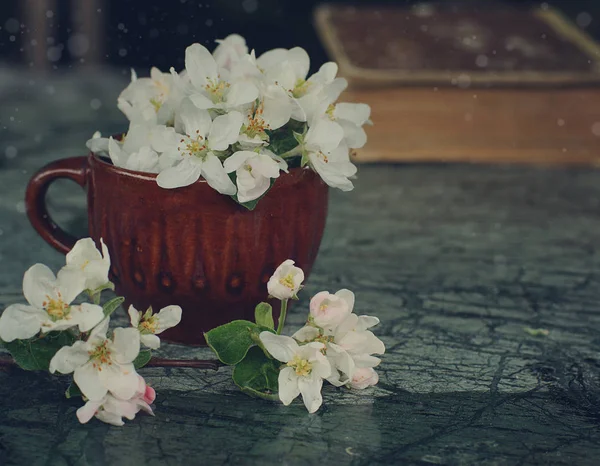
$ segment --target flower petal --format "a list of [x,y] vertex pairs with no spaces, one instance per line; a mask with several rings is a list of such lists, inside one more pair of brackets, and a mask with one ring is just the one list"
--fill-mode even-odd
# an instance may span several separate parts
[[100,323],[104,318],[103,308],[101,306],[88,303],[83,303],[78,306],[73,306],[71,312],[74,313],[79,313],[77,319],[80,332],[86,332],[90,330]]
[[293,359],[295,354],[299,351],[299,347],[296,341],[292,337],[281,335],[277,335],[266,331],[260,333],[259,337],[264,346],[271,355],[276,359],[283,362],[287,362]]
[[293,69],[297,79],[303,79],[307,76],[310,66],[310,59],[308,54],[303,48],[299,47],[294,47],[288,51],[286,58],[288,62]]
[[353,292],[347,289],[342,289],[335,293],[335,296],[337,296],[342,299],[347,303],[349,311],[352,312],[354,307],[355,301],[355,296]]
[[153,128],[150,135],[150,140],[152,148],[158,152],[161,153],[165,152],[172,148],[177,146],[177,143],[181,137],[181,136],[176,133],[174,127],[168,127],[161,125]]
[[84,424],[90,421],[96,414],[101,406],[102,406],[103,400],[98,401],[89,401],[83,406],[78,409],[76,413],[78,419],[80,423]]
[[315,377],[313,378],[303,377],[298,377],[298,388],[302,396],[304,404],[310,414],[317,411],[321,405],[323,400],[322,399],[321,391],[323,383],[323,379]]
[[278,378],[278,389],[279,397],[283,404],[287,406],[301,393],[298,387],[298,377],[295,373],[294,369],[290,367],[286,367],[280,371]]
[[13,304],[6,308],[0,317],[0,339],[5,342],[11,342],[16,339],[27,339],[32,337],[39,333],[41,325],[47,317],[45,312],[34,307],[20,304]]
[[38,263],[29,268],[24,274],[23,283],[23,293],[26,300],[33,306],[40,309],[44,307],[44,302],[46,302],[49,297],[53,299],[57,298],[56,293],[54,288],[56,279],[55,275],[46,265]]
[[102,321],[91,331],[88,341],[90,345],[94,345],[98,344],[102,342],[106,339],[106,335],[109,327],[110,317],[107,317]]
[[129,170],[150,173],[157,173],[159,164],[158,161],[159,157],[157,153],[148,146],[144,146],[138,151],[130,154],[124,167]]
[[84,396],[85,396],[90,400],[97,401],[101,400],[107,393],[107,388],[102,382],[100,378],[101,371],[94,367],[91,362],[89,362],[75,369],[74,374],[74,380]]
[[358,317],[358,320],[356,328],[359,331],[363,331],[368,329],[379,324],[380,322],[379,318],[374,316],[373,316],[362,315]]
[[371,112],[370,106],[366,104],[356,103],[349,103],[341,102],[335,105],[334,116],[337,119],[347,120],[358,126],[362,126],[369,120]]
[[218,79],[218,74],[217,65],[211,53],[203,46],[197,43],[187,47],[185,54],[185,62],[187,74],[193,85],[198,90],[202,89],[207,82],[207,79]]
[[367,136],[365,130],[360,126],[358,126],[353,123],[346,120],[338,119],[337,122],[342,128],[344,132],[344,138],[346,145],[350,148],[356,149],[361,148],[366,144],[367,140]]
[[244,118],[242,114],[236,111],[232,111],[227,114],[219,116],[213,121],[208,138],[208,144],[211,149],[216,150],[226,150],[229,146],[237,141]]
[[237,190],[235,186],[227,174],[220,160],[216,156],[211,153],[209,153],[206,157],[202,166],[202,175],[210,186],[222,194],[231,195],[235,194]]
[[338,147],[344,135],[343,130],[338,124],[332,121],[324,119],[317,119],[311,125],[306,135],[305,139],[307,147],[311,150],[315,149],[329,152]]
[[132,327],[137,328],[140,322],[140,312],[132,305],[130,305],[128,309],[128,314],[130,318],[130,322]]
[[316,328],[308,325],[303,327],[293,334],[291,337],[300,342],[305,342],[313,340],[319,336],[319,330]]
[[225,160],[223,164],[224,168],[227,173],[230,173],[235,171],[243,165],[246,161],[248,159],[256,156],[256,153],[252,151],[237,151]]
[[252,102],[258,98],[259,92],[255,85],[248,81],[240,81],[231,85],[228,92],[227,92],[225,101],[230,108],[240,106]]
[[[83,270],[75,268],[74,273],[67,273],[72,268],[67,266],[59,271],[56,283],[56,291],[61,294],[59,295],[63,302],[69,304],[80,294],[86,289],[86,274]],[[92,285],[96,284],[98,280],[92,275]],[[97,285],[106,283],[107,280],[99,280],[104,282]]]
[[[269,189],[271,183],[269,178],[263,177],[253,178],[256,184],[249,189],[244,189],[240,188],[237,193],[238,201],[241,203],[249,202],[259,198]],[[238,175],[238,186],[240,186],[241,177]]]
[[112,366],[104,365],[103,370],[99,373],[99,377],[103,385],[115,396],[123,400],[128,400],[134,396],[138,387],[138,375],[135,370],[133,364],[125,364],[121,365],[117,364],[110,365]]
[[113,333],[113,347],[115,351],[114,358],[121,364],[130,363],[138,356],[140,348],[140,334],[138,330],[134,328],[116,328]]
[[200,178],[201,171],[201,165],[190,163],[185,160],[175,166],[167,168],[159,173],[156,180],[159,186],[166,189],[173,189],[188,186],[194,183]]
[[258,67],[263,70],[267,70],[272,67],[282,62],[286,59],[288,53],[287,49],[280,48],[276,48],[263,53],[256,59]]
[[194,139],[198,136],[205,138],[209,132],[212,124],[212,120],[207,110],[202,110],[195,106],[190,100],[186,99],[183,102],[181,106],[180,117],[187,135]]
[[351,355],[354,361],[357,368],[370,368],[378,366],[381,362],[381,359],[371,355],[365,354],[360,354],[356,355]]
[[100,252],[91,238],[84,238],[77,241],[71,250],[66,255],[66,265],[82,266],[86,261],[101,260],[102,256]]
[[65,346],[59,349],[50,361],[49,369],[50,373],[58,372],[64,374],[68,374],[73,372],[85,364],[89,361],[88,345],[82,341],[77,341],[71,346]]
[[205,95],[200,93],[196,93],[189,96],[190,101],[199,109],[204,110],[215,108],[217,106]]
[[125,164],[126,154],[124,154],[119,143],[112,138],[112,135],[109,139],[108,149],[110,158],[113,164],[118,167],[121,167]]
[[262,118],[268,125],[270,130],[274,130],[279,128],[286,124],[290,120],[292,112],[292,105],[284,90],[278,86],[269,86],[269,91],[264,95],[263,102],[263,111]]
[[157,327],[155,334],[160,334],[165,330],[173,327],[179,324],[181,320],[182,314],[182,307],[175,305],[170,305],[160,310],[160,312],[156,315]]
[[160,347],[160,343],[161,343],[160,339],[157,335],[151,334],[145,334],[140,336],[140,340],[143,345],[151,349],[157,349]]

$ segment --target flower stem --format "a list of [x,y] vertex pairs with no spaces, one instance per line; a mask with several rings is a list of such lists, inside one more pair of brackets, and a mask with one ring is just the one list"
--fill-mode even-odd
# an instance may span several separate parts
[[292,149],[291,150],[280,155],[281,158],[286,158],[295,156],[303,154],[302,153],[302,146],[300,145],[298,145]]
[[278,336],[282,333],[285,322],[287,310],[287,307],[288,299],[284,299],[281,303],[281,308],[278,325],[277,332]]

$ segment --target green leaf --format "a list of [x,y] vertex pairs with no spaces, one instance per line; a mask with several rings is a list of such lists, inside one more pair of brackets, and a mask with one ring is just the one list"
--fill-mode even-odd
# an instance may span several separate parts
[[115,297],[104,304],[103,309],[105,317],[107,317],[111,315],[114,311],[118,309],[125,299],[124,297]]
[[87,290],[90,295],[93,295],[98,294],[108,289],[114,291],[115,287],[114,283],[113,283],[109,281],[105,284],[93,290]]
[[294,134],[295,133],[301,135],[304,131],[306,126],[305,123],[296,122],[295,124],[292,124],[293,120],[289,120],[291,121],[283,127],[272,131],[266,130],[269,137],[269,145],[267,148],[277,155],[282,155],[298,146],[298,142]]
[[234,365],[240,362],[246,355],[251,347],[255,345],[252,335],[258,333],[260,330],[259,326],[254,323],[243,320],[236,320],[218,327],[209,331],[204,334],[207,343],[214,352],[220,361],[228,365]]
[[51,360],[58,350],[64,346],[70,346],[75,342],[76,338],[73,334],[68,331],[62,331],[60,332],[52,332],[26,340],[15,340],[11,342],[4,342],[4,346],[10,353],[18,366],[25,370],[33,371],[38,370],[48,371]]
[[138,355],[133,362],[135,368],[138,369],[142,368],[150,362],[152,355],[152,354],[151,350],[141,350]]
[[76,382],[72,382],[67,389],[65,393],[66,398],[68,399],[78,397],[82,397],[83,395],[79,388],[75,383]]
[[278,379],[280,362],[268,358],[263,351],[258,347],[252,347],[248,352],[245,358],[235,366],[232,377],[235,383],[243,392],[256,397],[271,399],[277,399],[279,398],[272,396],[278,392]]
[[255,311],[255,322],[260,326],[265,327],[269,329],[274,329],[274,322],[272,314],[272,307],[269,303],[261,302],[256,306]]

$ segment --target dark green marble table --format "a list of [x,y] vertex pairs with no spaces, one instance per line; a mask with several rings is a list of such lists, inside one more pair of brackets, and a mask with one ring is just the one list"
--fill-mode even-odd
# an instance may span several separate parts
[[[0,371],[0,464],[28,465],[325,464],[445,464],[449,465],[598,464],[600,453],[600,255],[597,250],[600,227],[600,174],[598,170],[473,165],[361,165],[355,192],[332,192],[329,218],[319,257],[302,298],[289,317],[288,328],[299,328],[305,315],[307,296],[323,289],[351,288],[357,295],[357,312],[377,314],[382,322],[377,331],[388,348],[380,369],[380,385],[360,393],[325,387],[323,409],[311,416],[299,402],[289,407],[249,398],[233,388],[229,369],[209,370],[150,368],[141,372],[157,390],[156,417],[140,416],[120,429],[95,421],[80,426],[74,414],[80,402],[64,399],[65,379],[13,369]],[[26,219],[22,200],[26,181],[37,168],[54,159],[83,153],[85,139],[97,128],[109,134],[125,125],[113,103],[123,79],[104,73],[38,78],[0,69],[0,308],[21,300],[22,273],[37,260],[57,269],[64,259],[37,236]],[[50,192],[50,204],[57,221],[74,233],[84,234],[86,222],[83,193],[67,181]],[[160,352],[165,357],[208,358],[208,350],[166,345]],[[534,336],[523,329],[548,329],[548,336]]]

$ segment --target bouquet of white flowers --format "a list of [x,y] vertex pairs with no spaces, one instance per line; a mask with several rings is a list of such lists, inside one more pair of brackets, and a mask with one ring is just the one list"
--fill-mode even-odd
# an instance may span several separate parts
[[346,79],[336,77],[338,66],[332,62],[326,63],[314,74],[307,78],[311,60],[303,48],[269,50],[256,58],[254,50],[249,53],[244,37],[231,35],[219,41],[213,54],[200,44],[193,44],[186,49],[185,70],[178,74],[172,67],[169,74],[152,67],[150,78],[139,78],[132,70],[132,81],[118,98],[118,106],[130,121],[129,131],[120,139],[102,138],[98,132],[87,144],[89,149],[98,154],[109,156],[114,165],[127,169],[159,174],[156,179],[159,186],[170,189],[188,186],[203,177],[209,185],[220,193],[232,196],[238,202],[251,210],[281,174],[296,166],[314,169],[328,185],[346,191],[354,189],[350,178],[356,174],[356,168],[349,158],[350,150],[362,147],[367,139],[362,125],[370,122],[370,108],[367,104],[337,103],[338,98],[347,85]]

